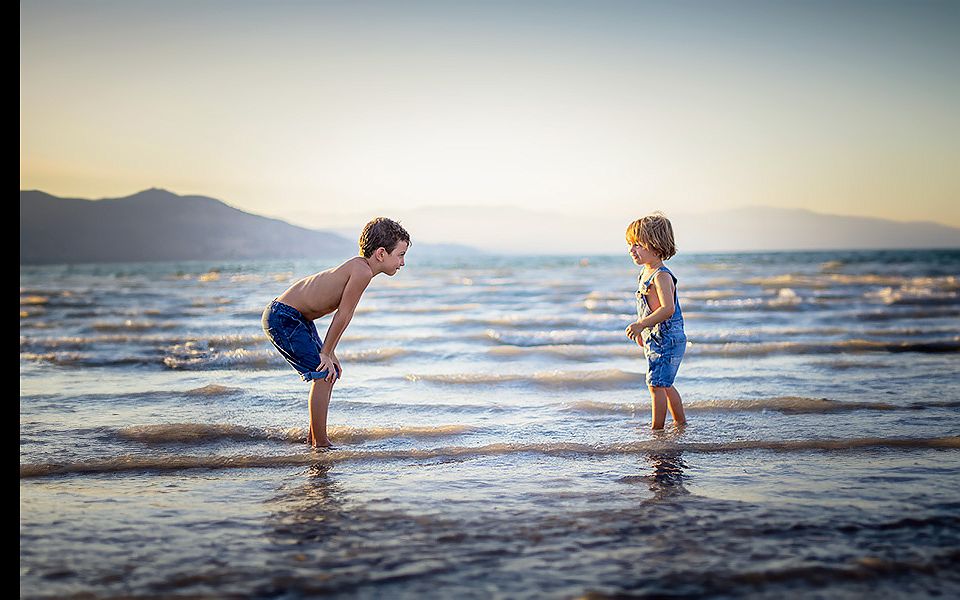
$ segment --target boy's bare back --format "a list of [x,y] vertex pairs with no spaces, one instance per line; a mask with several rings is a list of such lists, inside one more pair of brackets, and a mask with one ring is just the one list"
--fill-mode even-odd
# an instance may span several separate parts
[[361,293],[371,281],[374,274],[366,259],[358,256],[350,259],[338,266],[303,278],[297,281],[278,297],[279,301],[296,309],[307,319],[314,320],[336,311],[339,307],[348,284],[355,289],[357,285]]

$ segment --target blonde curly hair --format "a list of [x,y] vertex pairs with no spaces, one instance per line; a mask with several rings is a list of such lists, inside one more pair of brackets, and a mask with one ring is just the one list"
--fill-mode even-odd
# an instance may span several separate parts
[[631,245],[639,243],[656,253],[663,260],[667,260],[675,255],[677,251],[671,222],[662,212],[658,211],[630,223],[626,231],[626,242]]

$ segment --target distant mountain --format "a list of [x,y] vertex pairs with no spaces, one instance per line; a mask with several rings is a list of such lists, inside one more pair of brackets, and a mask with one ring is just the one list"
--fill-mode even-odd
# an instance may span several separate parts
[[[342,258],[356,253],[355,237],[366,217],[357,214],[355,230],[322,231],[295,226],[280,220],[249,214],[205,196],[182,196],[155,187],[124,198],[93,200],[55,197],[40,191],[20,191],[20,263],[155,261],[160,260],[219,260],[269,258]],[[960,229],[930,222],[897,222],[884,219],[823,214],[806,210],[755,207],[696,214],[667,213],[673,222],[680,251],[754,251],[891,248],[960,248]],[[416,257],[469,257],[482,251],[539,254],[625,253],[624,231],[630,220],[659,207],[639,205],[635,214],[584,214],[577,216],[531,211],[516,207],[443,207],[405,210],[402,221],[413,237]],[[423,243],[424,238],[438,243]]]
[[960,247],[960,229],[931,222],[902,222],[876,218],[824,214],[801,209],[785,209],[766,207],[749,207],[697,215],[676,215],[673,219],[680,247],[692,250],[738,251],[767,250],[878,249],[949,248]]
[[127,197],[97,200],[55,197],[40,191],[20,191],[20,263],[55,263],[282,258],[345,257],[356,253],[356,242],[340,235],[298,227],[280,220],[253,215],[231,207],[216,199],[203,196],[181,196],[162,189],[152,188]]

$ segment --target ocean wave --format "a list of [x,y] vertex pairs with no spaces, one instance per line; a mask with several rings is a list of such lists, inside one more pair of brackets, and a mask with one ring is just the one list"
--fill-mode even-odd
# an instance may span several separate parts
[[479,309],[482,305],[475,303],[467,303],[463,304],[412,305],[402,306],[391,305],[390,307],[373,305],[360,307],[355,312],[368,313],[386,311],[393,313],[424,314],[441,313],[452,313]]
[[[832,583],[861,582],[896,576],[904,577],[910,573],[929,577],[938,574],[948,575],[955,572],[955,566],[960,559],[960,551],[953,549],[924,558],[915,558],[903,560],[894,560],[868,556],[857,557],[832,564],[815,564],[750,571],[738,573],[710,573],[698,574],[711,589],[726,592],[740,585],[747,585],[751,590],[762,589],[772,584],[799,583],[804,586],[809,586],[812,581],[818,586],[826,586]],[[810,593],[800,595],[818,596]]]
[[581,326],[585,319],[573,316],[566,317],[520,314],[508,314],[487,317],[455,316],[450,322],[457,325],[504,326],[515,328],[564,328]]
[[629,300],[625,298],[617,299],[609,299],[587,298],[583,301],[583,307],[588,311],[600,313],[621,314],[628,313],[635,308],[635,301]]
[[387,347],[383,348],[376,348],[365,350],[345,350],[337,354],[344,360],[362,362],[388,362],[398,357],[416,353],[416,351],[398,347]]
[[86,336],[40,337],[20,336],[20,348],[28,347],[32,349],[69,349],[84,350],[100,345],[112,344],[116,345],[127,344],[160,346],[191,345],[191,347],[210,346],[221,348],[239,348],[254,344],[261,344],[267,342],[263,334],[251,335],[212,335],[206,336],[184,335],[146,334],[129,333],[131,334],[109,334]]
[[947,353],[960,352],[960,338],[923,342],[855,340],[812,342],[773,342],[741,343],[735,342],[718,344],[708,343],[690,343],[687,349],[688,354],[707,356],[740,356],[786,354],[830,354],[879,352],[898,353],[907,352],[930,353]]
[[[960,352],[960,337],[945,340],[915,341],[850,340],[813,342],[799,341],[718,341],[738,337],[729,333],[706,334],[703,338],[690,341],[686,350],[687,356],[700,356],[741,357],[785,354],[794,355],[889,353],[913,352],[938,354]],[[537,354],[547,354],[571,360],[593,361],[599,359],[613,357],[643,357],[643,351],[640,346],[630,343],[618,332],[615,341],[624,341],[619,344],[573,343],[505,345],[492,347],[486,351],[492,355],[516,357]]]
[[[689,412],[711,412],[715,411],[758,412],[769,410],[787,413],[826,413],[859,410],[897,410],[897,406],[882,402],[845,402],[821,398],[789,397],[777,397],[762,399],[741,399],[684,401],[684,409]],[[593,401],[577,401],[563,405],[566,410],[591,414],[623,414],[630,415],[649,412],[651,403],[609,403]],[[911,405],[903,408],[915,408]]]
[[643,382],[645,375],[641,373],[633,373],[615,369],[593,371],[552,371],[518,374],[480,372],[476,373],[432,374],[425,375],[411,374],[406,376],[407,380],[414,382],[423,381],[433,383],[456,385],[481,385],[516,382],[533,384],[545,387],[563,387],[573,385],[579,387],[602,388],[615,386],[628,382]]
[[748,278],[742,282],[746,284],[767,287],[798,287],[816,289],[825,289],[843,285],[892,285],[902,283],[902,278],[896,276],[868,274],[850,275],[835,273],[821,273],[815,275],[793,274],[784,274],[771,276]]
[[208,384],[201,387],[188,390],[184,392],[184,395],[191,396],[215,396],[230,395],[244,391],[241,388],[231,387],[215,384]]
[[584,344],[607,343],[625,340],[622,327],[615,330],[604,330],[594,331],[579,329],[580,330],[523,332],[511,331],[506,332],[490,329],[485,332],[485,336],[489,339],[499,343],[514,346],[549,346],[575,344]]
[[48,296],[42,295],[20,295],[20,306],[33,306],[47,304],[50,300]]
[[[285,364],[280,356],[273,348],[261,347],[253,349],[241,347],[230,350],[223,350],[205,347],[201,345],[178,345],[166,349],[167,354],[163,359],[163,364],[168,368],[176,370],[214,370],[226,368],[267,369],[278,368]],[[364,350],[347,350],[339,353],[343,360],[351,361],[384,363],[417,352],[397,347],[387,347]]]
[[[119,438],[151,444],[172,443],[195,444],[211,443],[226,440],[268,440],[294,442],[306,442],[307,428],[252,427],[229,424],[176,423],[131,426],[116,430]],[[334,444],[357,444],[374,440],[413,438],[435,438],[461,435],[475,430],[473,426],[451,424],[435,426],[408,426],[363,428],[344,426],[328,426],[328,434]]]
[[386,450],[334,449],[316,452],[274,456],[256,455],[126,455],[107,458],[55,463],[26,463],[20,465],[20,479],[65,474],[93,474],[138,471],[175,471],[187,469],[213,469],[289,467],[357,460],[452,459],[486,456],[500,456],[526,453],[555,456],[592,456],[646,454],[653,452],[676,452],[709,453],[763,450],[779,452],[838,451],[877,448],[960,449],[960,435],[934,438],[870,438],[791,440],[743,440],[724,442],[694,442],[680,443],[656,440],[605,445],[592,445],[568,442],[542,443],[501,443],[470,447],[445,447],[426,449]]
[[753,311],[764,312],[795,311],[821,306],[822,302],[819,298],[801,296],[791,289],[783,288],[773,297],[750,297],[719,299],[712,299],[701,302],[692,302],[688,303],[693,310],[718,311]]
[[279,354],[273,349],[262,349],[252,350],[244,348],[238,348],[233,350],[221,351],[199,348],[175,347],[168,350],[168,355],[164,357],[162,362],[167,368],[175,370],[206,370],[228,368],[250,368],[267,369],[280,366],[283,362]]
[[231,304],[235,301],[227,297],[215,296],[213,297],[195,297],[190,300],[190,306],[197,308],[215,308]]
[[725,299],[735,297],[741,292],[734,290],[703,289],[701,290],[686,290],[679,293],[681,306],[686,301],[701,301]]
[[108,358],[81,352],[61,352],[20,352],[20,360],[69,367],[100,367],[141,365],[153,363],[155,359],[144,356],[125,356]]
[[98,321],[89,325],[91,329],[99,331],[142,331],[154,329],[175,329],[181,327],[181,324],[174,322],[161,322],[149,320],[136,320],[128,319],[121,322],[105,321]]
[[866,297],[875,299],[887,305],[902,305],[931,306],[960,304],[960,295],[956,291],[944,290],[933,287],[911,286],[902,286],[898,288],[889,287],[876,291],[867,293]]
[[566,344],[535,346],[516,346],[510,345],[496,346],[487,350],[490,354],[502,356],[522,356],[537,353],[544,353],[565,358],[571,360],[591,361],[600,358],[619,356],[643,358],[643,351],[640,346],[625,341],[625,343],[617,345]]
[[859,311],[850,316],[854,319],[870,322],[873,321],[881,321],[904,320],[953,318],[960,317],[960,309],[934,305],[921,309],[914,309],[906,310],[902,308],[896,308],[892,307],[884,310]]

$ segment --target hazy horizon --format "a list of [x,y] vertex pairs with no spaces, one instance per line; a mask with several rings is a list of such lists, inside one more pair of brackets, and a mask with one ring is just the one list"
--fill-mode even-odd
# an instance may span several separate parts
[[[74,198],[60,210],[46,200],[33,206],[46,193],[40,190],[21,190],[21,254],[26,240],[38,256],[61,252],[73,243],[102,245],[98,234],[92,235],[87,229],[98,229],[106,218],[113,220],[114,240],[132,236],[138,241],[120,255],[141,254],[146,246],[154,248],[149,255],[168,256],[170,245],[183,249],[201,238],[208,247],[235,248],[237,239],[245,239],[248,251],[256,245],[253,240],[266,241],[280,236],[292,250],[298,231],[280,232],[272,217],[245,212],[220,199],[201,196],[178,195],[168,189],[152,188],[128,196],[96,199]],[[769,252],[786,251],[960,248],[960,229],[927,222],[900,222],[883,219],[830,214],[801,209],[786,209],[757,206],[696,214],[670,213],[680,253]],[[588,215],[578,218],[510,207],[448,207],[428,207],[407,212],[402,222],[418,243],[414,254],[422,256],[478,250],[490,254],[557,255],[612,255],[625,253],[623,234],[626,224],[601,215]],[[337,233],[349,245],[373,214],[363,214],[340,226],[316,227],[316,231]],[[219,205],[217,216],[196,214],[206,229],[186,219],[191,206],[202,212]],[[109,212],[82,210],[83,203],[95,204],[111,200]],[[125,200],[137,202],[121,210]],[[210,230],[211,217],[220,224]],[[307,226],[280,218],[285,224]],[[174,218],[175,226],[160,224]],[[253,255],[268,251],[265,247],[255,251]],[[145,222],[153,225],[140,233]],[[304,250],[304,256],[312,255],[314,250]],[[64,221],[64,209],[72,215]],[[46,238],[56,240],[52,248]],[[215,200],[215,206],[203,199]]]
[[[385,214],[414,223],[428,207],[466,207],[501,212],[503,206],[579,221],[602,222],[610,231],[653,209],[686,216],[756,205],[960,227],[960,40],[960,4],[938,3],[613,2],[361,3],[237,2],[21,2],[20,27],[20,187],[68,197],[120,197],[152,186],[220,199],[240,209],[313,228],[353,227],[360,215]],[[425,237],[437,240],[446,232],[422,226]],[[524,235],[505,218],[503,235]]]

